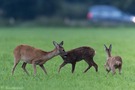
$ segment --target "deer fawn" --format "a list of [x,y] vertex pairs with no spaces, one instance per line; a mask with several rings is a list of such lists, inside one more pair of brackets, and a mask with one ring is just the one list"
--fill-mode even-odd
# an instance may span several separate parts
[[[12,76],[14,73],[14,71],[16,67],[20,60],[24,61],[23,62],[22,67],[25,72],[29,75],[25,67],[26,67],[27,63],[32,64],[34,69],[34,75],[36,75],[36,65],[38,65],[43,69],[44,73],[48,74],[47,73],[45,67],[42,65],[50,59],[60,54],[64,54],[62,55],[66,54],[66,53],[63,47],[62,46],[62,45],[57,44],[54,40],[53,43],[55,47],[55,49],[49,52],[44,51],[27,45],[21,45],[17,46],[14,50],[14,65],[12,71]],[[63,44],[63,41],[62,42]]]
[[[81,61],[83,59],[87,62],[89,66],[88,65],[88,69],[87,67],[85,71],[84,72],[84,73],[88,71],[86,70],[88,70],[92,67],[90,66],[94,66],[94,67],[97,73],[98,69],[98,65],[93,61],[93,58],[95,54],[95,50],[93,48],[89,47],[81,47],[74,49],[69,51],[68,50],[66,55],[62,54],[60,54],[60,55],[64,61],[60,66],[59,69],[58,73],[59,71],[60,73],[60,69],[65,66],[65,65],[69,63],[72,64],[72,74],[74,72],[75,68],[76,62]],[[63,45],[63,43],[60,43],[60,45]]]
[[115,69],[118,69],[119,70],[119,74],[121,74],[122,64],[122,58],[119,56],[111,56],[111,52],[112,46],[111,44],[108,49],[106,45],[104,45],[106,53],[107,53],[107,60],[105,66],[107,72],[109,73],[111,70],[114,76],[115,72],[116,74]]

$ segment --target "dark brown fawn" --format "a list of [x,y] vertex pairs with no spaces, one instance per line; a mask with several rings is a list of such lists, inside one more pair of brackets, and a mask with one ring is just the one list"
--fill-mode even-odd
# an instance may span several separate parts
[[111,70],[114,76],[115,72],[116,74],[115,69],[118,69],[119,70],[119,74],[121,74],[122,64],[122,58],[119,56],[111,56],[111,52],[112,46],[111,44],[108,49],[106,45],[104,45],[106,53],[107,53],[107,60],[105,66],[107,72],[109,73]]
[[[65,65],[69,63],[72,64],[72,74],[74,72],[75,68],[76,62],[83,60],[85,60],[88,64],[89,65],[84,72],[84,73],[88,71],[93,65],[97,73],[98,69],[98,65],[93,61],[93,58],[95,54],[95,50],[93,48],[89,47],[80,47],[75,49],[69,51],[68,50],[66,55],[60,54],[60,55],[64,61],[60,66],[59,69],[58,73],[59,71],[60,73],[60,69],[65,66]],[[61,45],[63,45],[63,43],[58,44]]]
[[27,63],[32,64],[34,69],[34,75],[36,75],[36,65],[39,65],[43,70],[47,75],[47,73],[45,67],[42,65],[52,58],[60,54],[66,54],[66,53],[63,47],[62,46],[62,45],[57,44],[54,40],[53,43],[55,47],[55,49],[49,52],[44,51],[27,45],[21,45],[17,46],[14,50],[14,65],[12,71],[12,76],[14,73],[14,71],[16,67],[20,60],[24,61],[23,62],[23,63],[22,67],[25,72],[29,75],[25,67],[26,67]]

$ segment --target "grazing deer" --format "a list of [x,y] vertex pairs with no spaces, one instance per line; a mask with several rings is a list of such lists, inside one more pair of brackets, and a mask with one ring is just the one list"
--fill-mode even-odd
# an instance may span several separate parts
[[[27,63],[32,64],[34,69],[34,75],[36,75],[36,65],[38,65],[43,69],[44,73],[48,74],[47,73],[45,67],[42,65],[50,59],[60,54],[61,54],[65,55],[66,53],[63,47],[62,46],[62,45],[57,44],[54,40],[53,43],[55,47],[55,49],[49,52],[44,51],[27,45],[21,45],[17,46],[14,50],[14,56],[15,60],[14,61],[14,65],[12,71],[12,76],[14,73],[14,71],[16,67],[20,60],[24,61],[23,62],[22,67],[25,72],[29,75],[25,67],[26,67]],[[63,41],[62,42],[63,44]]]
[[[98,65],[93,61],[93,58],[95,54],[95,50],[93,48],[89,47],[81,47],[74,49],[69,51],[68,50],[66,55],[62,54],[60,54],[60,55],[64,61],[60,66],[59,69],[58,73],[59,71],[60,73],[60,69],[65,66],[65,65],[69,63],[72,64],[72,74],[74,72],[75,68],[76,62],[80,61],[84,59],[88,64],[89,65],[87,69],[86,67],[86,71],[85,69],[84,73],[88,71],[91,67],[91,66],[95,66],[94,67],[97,73],[98,69]],[[63,43],[61,43],[58,45],[63,45]]]
[[108,49],[106,45],[104,45],[106,53],[107,53],[107,60],[105,66],[107,72],[109,73],[111,70],[114,76],[115,72],[116,74],[115,69],[118,69],[119,70],[119,74],[121,74],[122,64],[122,58],[119,56],[111,56],[111,52],[112,46],[111,44]]

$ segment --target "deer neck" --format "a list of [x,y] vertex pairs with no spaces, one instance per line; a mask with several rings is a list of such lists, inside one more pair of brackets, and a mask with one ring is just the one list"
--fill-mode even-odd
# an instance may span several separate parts
[[60,55],[64,61],[66,58],[66,56],[62,55]]
[[107,55],[108,58],[112,57],[110,52],[108,52]]
[[44,57],[44,59],[50,59],[58,55],[59,53],[59,52],[55,47],[55,49],[49,52],[47,52],[47,53]]

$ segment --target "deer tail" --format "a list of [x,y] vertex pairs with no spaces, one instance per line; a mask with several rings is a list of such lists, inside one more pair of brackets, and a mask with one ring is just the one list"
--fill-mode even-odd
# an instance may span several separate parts
[[94,51],[94,55],[96,55],[96,51]]

